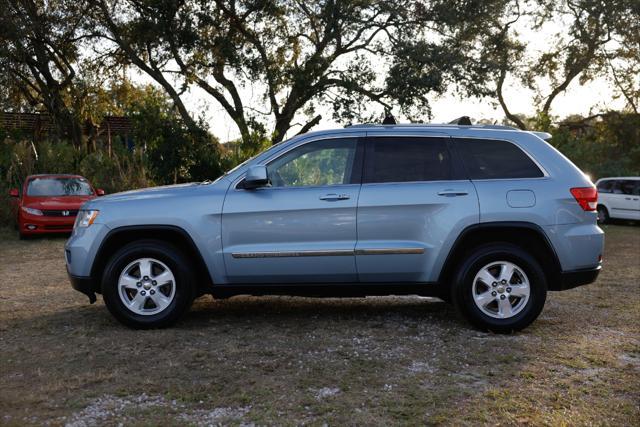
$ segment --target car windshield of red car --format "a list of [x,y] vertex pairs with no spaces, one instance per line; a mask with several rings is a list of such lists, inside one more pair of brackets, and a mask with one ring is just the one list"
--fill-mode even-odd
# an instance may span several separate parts
[[27,196],[75,196],[92,195],[93,191],[90,185],[85,179],[79,178],[68,178],[35,178],[30,181],[28,185],[27,192]]

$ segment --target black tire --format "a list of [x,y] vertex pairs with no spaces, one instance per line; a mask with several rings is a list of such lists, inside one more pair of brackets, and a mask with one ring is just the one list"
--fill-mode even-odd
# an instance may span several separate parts
[[[116,252],[109,260],[103,274],[101,289],[104,301],[108,309],[115,318],[126,326],[136,329],[145,329],[162,328],[174,324],[191,305],[195,297],[195,281],[192,273],[193,269],[187,258],[175,247],[162,241],[152,240],[141,240],[127,245]],[[158,313],[149,315],[135,313],[126,307],[119,294],[118,283],[120,275],[129,264],[140,258],[152,258],[164,263],[173,273],[175,280],[175,294],[172,301],[165,309]]]
[[609,220],[610,219],[608,211],[606,207],[602,205],[598,205],[597,208],[597,220],[599,224],[606,224]]
[[[532,323],[540,314],[545,304],[547,289],[547,285],[544,272],[535,258],[518,246],[507,243],[493,243],[480,246],[469,252],[456,271],[452,285],[452,294],[454,304],[460,313],[472,324],[479,329],[491,331],[497,333],[509,333],[523,329]],[[518,313],[508,318],[494,318],[484,313],[475,303],[473,293],[474,277],[484,267],[497,261],[506,261],[514,264],[525,273],[529,281],[529,298]]]

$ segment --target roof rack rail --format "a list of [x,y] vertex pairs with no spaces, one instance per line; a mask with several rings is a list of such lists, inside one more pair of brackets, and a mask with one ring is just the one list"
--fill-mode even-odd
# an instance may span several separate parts
[[432,123],[409,123],[391,124],[369,123],[365,123],[361,124],[346,125],[345,128],[359,128],[392,127],[432,127],[437,128],[450,127],[448,128],[462,126],[474,128],[484,129],[521,130],[512,126],[502,125],[480,124],[474,124],[468,125],[449,123],[444,124]]

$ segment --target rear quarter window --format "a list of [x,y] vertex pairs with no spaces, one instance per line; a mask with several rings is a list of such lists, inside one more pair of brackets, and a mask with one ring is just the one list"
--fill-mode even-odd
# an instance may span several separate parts
[[542,171],[529,156],[513,143],[501,140],[469,139],[458,139],[456,143],[457,150],[461,156],[470,179],[506,179],[529,178],[539,178],[545,176]]

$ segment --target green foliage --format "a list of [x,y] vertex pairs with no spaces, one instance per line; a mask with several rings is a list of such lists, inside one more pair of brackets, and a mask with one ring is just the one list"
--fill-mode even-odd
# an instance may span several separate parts
[[581,119],[563,122],[559,126],[549,129],[553,136],[551,144],[571,159],[574,163],[594,180],[608,176],[640,176],[640,115],[634,114],[622,114],[613,112],[598,117],[599,121]]
[[99,151],[86,155],[81,161],[78,170],[80,174],[88,178],[96,188],[101,188],[110,193],[131,189],[152,186],[156,182],[150,178],[147,172],[146,161],[142,158],[134,153],[129,153],[123,147],[113,151],[111,158],[104,151]]
[[[148,85],[127,107],[127,115],[133,122],[133,139],[139,147],[143,148],[150,168],[151,175],[157,177],[159,182],[165,184],[192,181],[199,181],[216,178],[223,172],[220,163],[220,151],[218,141],[206,132],[196,133],[190,132],[179,115],[174,110],[164,94]],[[204,129],[204,123],[199,126]]]

